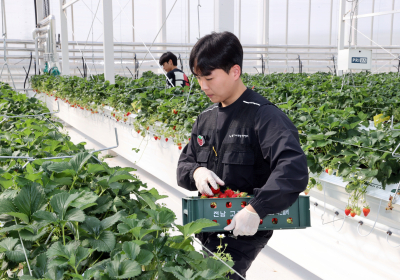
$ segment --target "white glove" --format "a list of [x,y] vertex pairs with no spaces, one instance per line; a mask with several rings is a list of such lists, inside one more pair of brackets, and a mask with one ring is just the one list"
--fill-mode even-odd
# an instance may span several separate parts
[[243,235],[248,236],[252,236],[257,232],[260,222],[260,218],[258,214],[250,211],[245,207],[245,208],[238,212],[233,218],[230,224],[223,229],[228,231],[233,230],[233,234],[236,236]]
[[210,188],[209,189],[208,182],[216,191],[218,188],[217,183],[222,186],[225,184],[215,173],[208,169],[204,167],[200,167],[195,170],[195,171],[193,175],[198,191],[202,194],[213,195],[213,193]]

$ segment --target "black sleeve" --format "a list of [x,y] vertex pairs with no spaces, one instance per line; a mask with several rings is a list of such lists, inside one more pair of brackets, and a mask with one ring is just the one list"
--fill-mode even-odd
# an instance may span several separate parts
[[176,85],[175,80],[175,75],[173,71],[171,71],[167,73],[167,75],[168,79],[166,80],[167,86],[168,87],[172,87],[170,81],[169,83],[168,78],[172,83],[173,87],[177,86]]
[[196,161],[196,152],[195,145],[197,137],[197,119],[192,128],[191,138],[189,142],[183,149],[178,162],[177,175],[177,182],[179,186],[191,191],[196,191],[197,189],[195,185],[195,182],[193,178],[193,173],[200,165]]
[[277,213],[290,207],[297,199],[300,193],[306,189],[308,182],[308,175],[307,160],[299,142],[298,131],[289,118],[280,110],[274,106],[267,106],[259,107],[255,120],[255,129],[264,159],[268,161],[270,165],[271,173],[269,178],[263,187],[254,189],[254,193],[255,197],[249,201],[260,217],[264,217],[269,214]]

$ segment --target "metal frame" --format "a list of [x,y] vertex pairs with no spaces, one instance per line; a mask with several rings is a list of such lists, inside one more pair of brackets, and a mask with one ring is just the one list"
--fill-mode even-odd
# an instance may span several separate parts
[[[61,5],[66,1],[64,0],[60,0],[60,12],[61,34],[61,40],[62,62],[62,74],[65,75],[69,75],[70,73],[69,59],[68,40],[68,33],[67,18],[67,14],[66,7],[67,7],[71,6],[71,10],[72,8],[72,4],[78,1],[79,0],[74,0],[65,5]],[[65,8],[63,7],[66,6]]]
[[113,20],[112,5],[112,1],[102,0],[103,4],[103,29],[104,63],[104,70],[105,80],[109,81],[111,84],[115,84],[114,57],[114,51],[113,28]]
[[[60,8],[63,10],[67,9],[70,5],[72,7],[73,4],[79,1],[80,0],[70,0],[70,1],[62,5],[60,2]],[[65,2],[66,1],[60,0],[61,1]]]

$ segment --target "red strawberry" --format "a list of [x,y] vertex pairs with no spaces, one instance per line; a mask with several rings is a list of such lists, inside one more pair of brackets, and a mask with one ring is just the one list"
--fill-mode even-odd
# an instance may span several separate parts
[[220,189],[219,185],[217,183],[217,187],[219,188],[215,189],[212,187],[210,187],[212,192],[214,193],[212,194],[219,194],[221,190]]
[[347,206],[345,210],[345,214],[348,216],[349,215],[351,211],[351,207]]
[[226,194],[220,193],[218,197],[221,198],[227,198]]
[[328,173],[328,168],[327,169],[326,167],[325,172]]
[[217,220],[211,220],[216,223],[217,223]]
[[234,193],[234,191],[230,189],[227,189],[225,192],[225,193],[228,197],[232,197],[232,196]]
[[178,146],[182,146],[181,145],[180,141],[179,143],[177,143]]
[[157,140],[159,138],[156,136],[154,136],[154,139]]
[[147,127],[147,130],[149,130],[149,127]]
[[309,191],[307,188],[304,192],[305,195],[308,195]]
[[356,214],[357,213],[353,210],[351,210],[350,215],[352,217],[354,217]]
[[175,114],[179,113],[178,112],[178,111],[174,109],[173,112]]
[[168,142],[168,138],[165,138],[165,141]]
[[231,197],[231,198],[235,198],[238,197],[238,194],[234,193]]
[[189,140],[190,142],[191,138],[190,136],[188,140]]
[[214,202],[213,202],[210,204],[211,208],[215,209],[217,206],[218,205]]
[[264,224],[263,223],[263,219],[260,219],[260,225]]
[[227,220],[227,225],[229,225],[230,224],[232,220],[230,219]]
[[367,206],[363,208],[363,213],[365,217],[370,213],[370,209],[369,206]]
[[232,203],[231,202],[227,202],[226,204],[226,208],[231,208],[232,207]]
[[289,224],[292,224],[293,223],[293,219],[289,217],[287,220],[288,225]]
[[176,126],[173,126],[173,130],[177,129],[176,128]]
[[207,199],[209,197],[206,195],[202,194],[200,198],[201,199]]
[[128,116],[132,113],[129,112],[125,115]]
[[273,218],[272,220],[272,224],[277,224],[278,223],[278,219],[277,218]]
[[178,149],[181,150],[182,148],[182,146],[179,146]]
[[243,208],[248,204],[244,201],[241,202],[241,207]]

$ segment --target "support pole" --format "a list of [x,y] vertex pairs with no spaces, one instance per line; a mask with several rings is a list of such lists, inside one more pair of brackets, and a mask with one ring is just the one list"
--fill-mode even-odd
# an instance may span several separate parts
[[62,75],[70,75],[69,57],[68,42],[68,31],[67,20],[66,11],[62,7],[65,1],[66,0],[60,0],[60,13],[61,33],[61,41],[62,61]]
[[[345,22],[343,18],[344,18],[346,6],[346,0],[340,0],[339,5],[339,17],[338,24],[339,22],[338,31],[338,55],[341,50],[344,50],[344,46],[345,26]],[[338,76],[340,76],[344,73],[343,72],[342,70],[338,70]]]
[[[158,42],[161,43],[166,43],[167,33],[167,24],[162,25],[165,22],[166,18],[166,0],[159,0],[158,13],[159,13],[158,17],[159,21],[159,26],[161,26],[163,25],[162,29],[158,37]],[[163,49],[165,49],[165,47],[160,48]]]
[[104,70],[105,80],[110,82],[110,84],[115,84],[114,67],[114,53],[113,30],[113,21],[112,4],[112,0],[102,0],[103,4],[103,43],[104,65]]
[[228,0],[215,0],[214,3],[215,6],[214,11],[214,30],[215,32],[219,32],[228,31],[234,33],[234,2],[236,1]]

